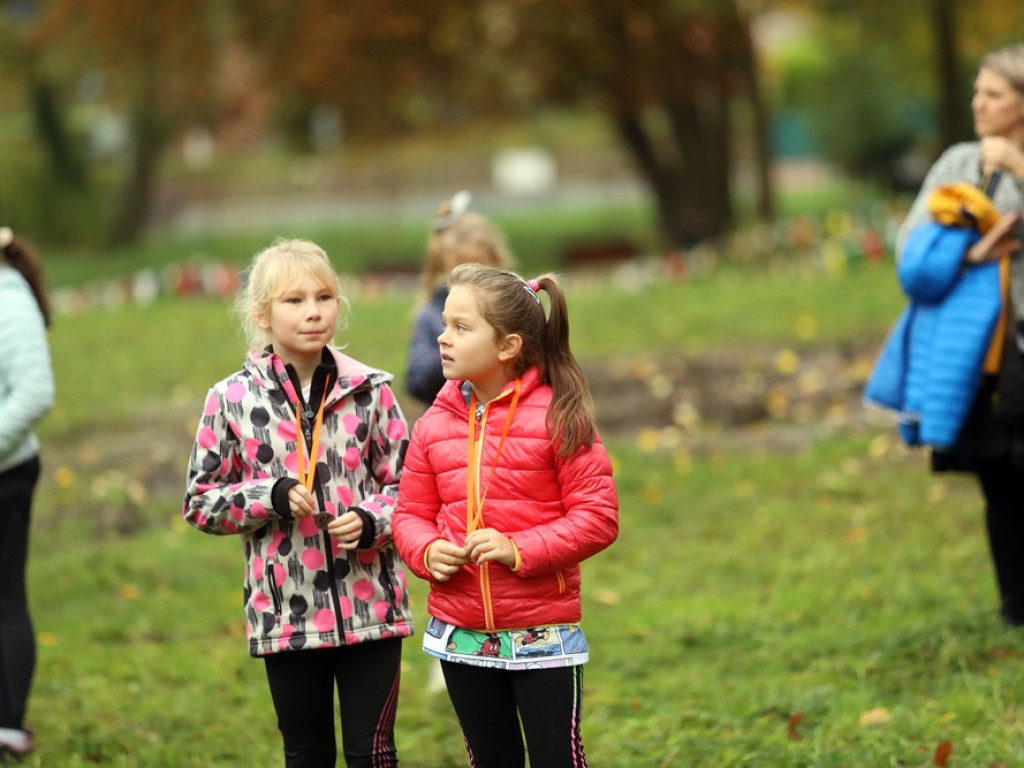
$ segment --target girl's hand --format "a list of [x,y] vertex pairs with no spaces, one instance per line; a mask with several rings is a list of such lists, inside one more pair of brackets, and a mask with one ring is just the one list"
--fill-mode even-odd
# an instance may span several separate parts
[[437,539],[428,546],[425,562],[429,573],[433,580],[440,582],[446,581],[468,562],[466,550],[445,539]]
[[971,263],[980,263],[997,259],[1020,248],[1021,242],[1008,236],[1011,230],[1021,218],[1021,213],[1016,211],[1005,215],[976,243],[969,249],[966,255],[966,260]]
[[1002,170],[1019,179],[1024,177],[1024,151],[1003,136],[988,136],[980,139],[980,149],[983,172],[990,172],[996,170]]
[[301,483],[297,483],[290,488],[288,492],[289,509],[294,518],[308,518],[312,516],[316,510],[316,503],[310,491]]
[[489,528],[483,528],[470,533],[466,538],[466,551],[469,558],[478,565],[492,561],[501,563],[511,568],[515,566],[516,560],[516,549],[509,538],[495,529]]
[[363,519],[359,514],[353,511],[348,511],[330,522],[327,527],[328,534],[337,540],[341,549],[354,550],[357,546],[363,531]]

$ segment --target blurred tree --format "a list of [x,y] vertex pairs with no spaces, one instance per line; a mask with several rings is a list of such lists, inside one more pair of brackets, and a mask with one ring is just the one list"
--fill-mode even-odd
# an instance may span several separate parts
[[152,203],[161,155],[170,140],[186,127],[201,122],[209,115],[216,97],[216,55],[226,30],[227,18],[223,15],[224,4],[216,0],[163,0],[157,3],[140,3],[133,0],[39,0],[41,14],[33,26],[30,43],[37,55],[75,56],[82,72],[98,67],[104,74],[107,103],[125,116],[128,129],[129,145],[113,207],[108,239],[115,245],[131,242],[140,235]]
[[910,0],[896,4],[887,0],[863,0],[853,5],[842,0],[774,0],[763,5],[803,13],[807,35],[781,55],[784,71],[776,105],[782,113],[796,109],[813,124],[821,153],[857,177],[865,177],[897,187],[916,186],[920,179],[907,174],[903,162],[910,150],[924,148],[930,157],[954,142],[973,138],[969,96],[978,60],[987,50],[1024,39],[1024,4],[1017,0]]
[[[265,61],[265,74],[279,92],[287,92],[292,115],[297,104],[334,103],[344,112],[346,130],[354,134],[396,131],[468,117],[530,115],[549,105],[596,110],[606,116],[655,198],[662,230],[669,247],[687,246],[725,232],[733,221],[731,186],[735,169],[733,146],[739,136],[753,143],[758,173],[758,210],[767,217],[771,212],[766,125],[748,19],[731,0],[668,2],[664,0],[483,0],[477,2],[401,0],[373,3],[338,3],[331,0],[234,0],[244,36]],[[739,129],[735,108],[740,99],[748,104],[749,123]]]
[[[547,103],[593,107],[607,116],[656,200],[662,232],[669,247],[684,247],[724,233],[733,223],[733,183],[736,173],[734,150],[738,140],[753,145],[760,215],[770,216],[772,208],[767,140],[767,119],[760,95],[757,64],[750,31],[750,20],[732,0],[689,1],[637,0],[626,4],[615,0],[492,0],[483,7],[492,14],[505,16],[508,57],[529,62],[528,72],[536,89],[524,99],[528,107]],[[742,127],[736,117],[744,103],[751,120]]]
[[0,6],[0,19],[8,23],[0,24],[0,59],[8,76],[5,80],[5,85],[15,84],[25,95],[40,144],[58,188],[64,186],[73,189],[82,189],[86,184],[87,176],[84,158],[75,146],[68,124],[64,100],[53,74],[46,70],[45,63],[34,49],[27,32],[29,24],[39,15],[35,3],[9,0]]

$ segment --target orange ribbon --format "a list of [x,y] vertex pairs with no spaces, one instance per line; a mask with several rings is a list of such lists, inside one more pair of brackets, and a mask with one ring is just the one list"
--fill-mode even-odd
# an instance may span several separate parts
[[505,423],[492,465],[491,474],[481,495],[480,490],[480,461],[483,445],[482,436],[478,447],[476,421],[477,400],[475,390],[471,396],[469,418],[467,487],[467,519],[466,534],[483,527],[483,508],[487,492],[505,442],[522,389],[522,380],[517,378],[514,383],[514,393],[510,404]]
[[325,388],[313,428],[310,455],[310,464],[307,471],[304,466],[305,448],[301,417],[301,404],[297,399],[296,404],[297,448],[297,472],[300,481],[312,494],[316,470],[320,439],[326,395]]

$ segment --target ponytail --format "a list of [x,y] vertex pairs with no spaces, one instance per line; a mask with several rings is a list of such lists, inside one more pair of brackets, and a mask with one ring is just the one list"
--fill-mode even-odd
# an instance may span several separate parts
[[50,327],[52,320],[52,314],[46,291],[44,275],[41,263],[36,252],[29,243],[19,236],[15,236],[9,227],[0,227],[0,257],[22,275],[31,288],[42,315],[46,327]]
[[569,341],[569,325],[567,304],[561,287],[554,275],[545,273],[534,281],[540,290],[546,291],[549,297],[549,310],[543,342],[543,349],[545,378],[552,388],[553,396],[549,411],[552,434],[562,441],[558,452],[561,457],[570,456],[583,446],[592,446],[596,436],[596,423],[593,399],[583,372],[571,349]]

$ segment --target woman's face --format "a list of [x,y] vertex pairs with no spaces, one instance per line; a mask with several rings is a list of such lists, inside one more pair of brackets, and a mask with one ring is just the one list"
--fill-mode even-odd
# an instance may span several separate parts
[[976,134],[980,138],[991,136],[1000,136],[1012,139],[1020,136],[1024,127],[1024,95],[1014,89],[1010,81],[991,70],[982,68],[977,76],[974,87],[974,95],[971,103]]

